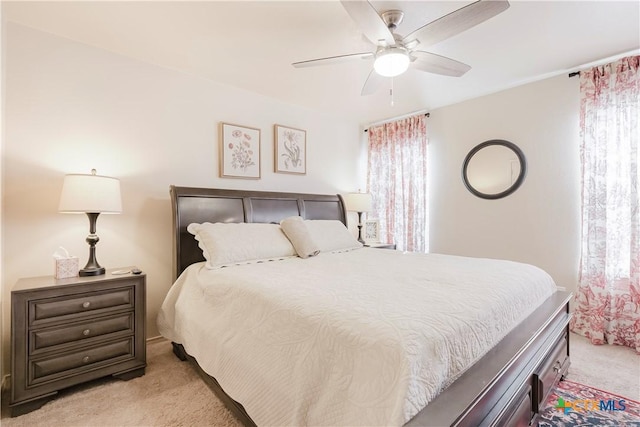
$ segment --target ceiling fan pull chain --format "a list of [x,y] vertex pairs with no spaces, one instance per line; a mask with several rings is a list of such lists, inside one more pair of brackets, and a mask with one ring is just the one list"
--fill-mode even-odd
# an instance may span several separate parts
[[391,83],[390,94],[391,100],[390,104],[392,108],[394,105],[394,79],[395,78],[391,77]]

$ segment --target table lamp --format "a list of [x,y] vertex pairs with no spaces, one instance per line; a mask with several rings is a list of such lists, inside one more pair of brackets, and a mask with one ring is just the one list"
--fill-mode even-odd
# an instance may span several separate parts
[[372,197],[370,193],[347,193],[344,198],[347,210],[357,212],[358,216],[358,241],[364,244],[364,240],[362,238],[361,232],[363,224],[362,223],[362,212],[370,212],[372,207]]
[[115,178],[97,175],[93,168],[90,175],[84,174],[70,174],[65,176],[59,204],[59,213],[86,213],[89,219],[90,229],[86,241],[89,245],[89,259],[85,267],[79,271],[79,276],[95,276],[105,274],[105,268],[100,266],[97,261],[95,247],[99,239],[96,233],[96,222],[100,213],[120,213],[122,209],[120,189],[120,181]]

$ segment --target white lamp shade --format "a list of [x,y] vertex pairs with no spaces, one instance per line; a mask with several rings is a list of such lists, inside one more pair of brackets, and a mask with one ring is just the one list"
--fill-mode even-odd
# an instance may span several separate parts
[[386,77],[392,77],[397,76],[403,73],[408,69],[410,62],[409,56],[404,52],[393,49],[389,49],[378,53],[374,62],[374,68],[377,74]]
[[77,174],[70,174],[65,176],[61,195],[59,203],[59,211],[65,213],[120,213],[122,210],[120,188],[120,182],[118,179],[106,176]]
[[362,212],[370,212],[372,208],[372,197],[370,193],[349,193],[344,196],[347,211]]

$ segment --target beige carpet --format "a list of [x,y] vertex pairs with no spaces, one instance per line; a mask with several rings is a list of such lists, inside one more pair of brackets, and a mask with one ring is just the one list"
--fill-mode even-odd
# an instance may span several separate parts
[[629,347],[606,345],[595,346],[590,344],[589,340],[581,336],[572,333],[570,337],[570,351],[571,365],[567,379],[629,398],[636,401],[640,401],[640,356],[634,350]]
[[[2,404],[3,409],[1,423],[3,427],[34,426],[212,426],[239,426],[238,422],[209,389],[188,363],[179,361],[172,353],[171,344],[166,341],[156,341],[148,344],[148,365],[146,375],[127,382],[108,379],[70,389],[61,393],[58,398],[48,403],[40,409],[16,418],[8,418],[7,401],[5,394]],[[640,358],[632,349],[614,346],[592,346],[583,338],[572,334],[570,350],[572,359],[569,379],[625,396],[640,401]]]
[[6,406],[7,396],[3,394],[1,427],[36,426],[96,426],[237,426],[241,425],[216,397],[188,362],[182,362],[175,357],[170,343],[165,340],[158,340],[147,344],[147,367],[145,375],[128,381],[123,381],[111,378],[68,389],[60,393],[58,398],[48,403],[38,410],[10,419]]

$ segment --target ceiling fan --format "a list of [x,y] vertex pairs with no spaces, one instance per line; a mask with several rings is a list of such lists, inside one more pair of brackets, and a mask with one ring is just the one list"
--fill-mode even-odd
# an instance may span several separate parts
[[418,49],[433,45],[456,35],[473,27],[506,10],[509,6],[508,0],[478,0],[424,25],[404,37],[394,32],[403,19],[405,14],[400,10],[389,10],[379,14],[367,0],[341,0],[342,5],[350,16],[359,26],[367,39],[377,46],[375,52],[356,53],[296,62],[291,65],[297,68],[333,64],[355,59],[375,59],[373,67],[362,89],[361,95],[369,95],[375,92],[383,82],[383,77],[394,77],[403,73],[411,66],[420,71],[450,76],[459,77],[470,70],[470,66],[455,60]]

